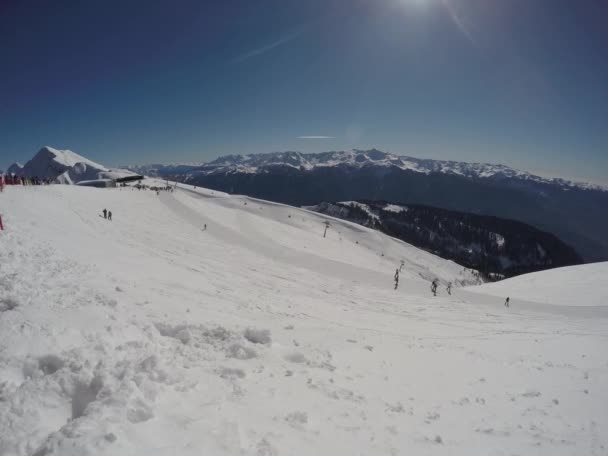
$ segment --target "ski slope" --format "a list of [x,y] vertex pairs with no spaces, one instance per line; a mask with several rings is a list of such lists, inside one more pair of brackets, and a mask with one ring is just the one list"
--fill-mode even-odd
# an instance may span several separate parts
[[[606,454],[608,447],[608,358],[608,309],[597,302],[606,292],[605,265],[590,265],[543,278],[544,287],[523,287],[525,277],[472,289],[473,272],[364,227],[292,207],[182,185],[175,193],[57,186],[11,187],[0,195],[0,210],[6,230],[0,233],[0,455],[335,455]],[[592,274],[583,298],[563,292]],[[393,275],[401,260],[405,261],[398,290],[393,290]],[[439,296],[431,296],[428,283],[435,277],[441,280]],[[112,223],[99,216],[103,208],[113,211]],[[504,294],[512,296],[512,308],[503,308]],[[446,282],[455,282],[451,297],[445,293]],[[325,221],[331,223],[324,239]]]
[[572,306],[608,306],[608,262],[603,262],[576,266],[558,268],[531,274],[527,274],[502,281],[473,288],[469,291],[479,292],[490,295],[501,296],[509,296],[517,299],[557,305]]

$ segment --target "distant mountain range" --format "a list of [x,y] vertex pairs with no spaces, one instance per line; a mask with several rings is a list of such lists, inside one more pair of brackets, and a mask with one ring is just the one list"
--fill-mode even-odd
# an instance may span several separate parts
[[357,223],[377,230],[464,266],[478,271],[487,279],[500,279],[551,268],[580,264],[584,261],[575,251],[552,234],[544,232],[524,223],[490,216],[483,216],[418,205],[405,205],[374,201],[352,201],[338,203],[324,202],[306,209]]
[[547,178],[501,165],[421,159],[391,154],[373,149],[309,154],[293,152],[224,156],[203,165],[162,166],[156,165],[147,172],[146,167],[134,168],[138,172],[169,178],[231,193],[239,193],[293,205],[312,205],[327,201],[366,200],[398,201],[408,204],[418,204],[458,211],[517,220],[554,234],[571,246],[587,261],[608,260],[608,192],[606,187],[558,178]]
[[435,173],[478,179],[490,179],[495,180],[514,179],[524,182],[554,185],[569,188],[599,190],[608,190],[608,187],[589,183],[573,181],[561,178],[549,178],[536,175],[500,164],[474,163],[416,158],[407,156],[400,156],[383,152],[376,149],[369,150],[337,151],[316,153],[278,152],[258,154],[222,156],[210,162],[201,164],[173,164],[165,165],[159,164],[126,166],[130,170],[150,176],[161,177],[178,175],[189,179],[216,174],[255,174],[271,172],[275,168],[287,167],[302,171],[311,171],[324,168],[334,167],[346,169],[361,169],[369,167],[382,168],[396,168],[428,175]]
[[175,176],[179,178],[179,180],[184,180],[185,177],[190,175],[193,171],[204,165],[202,164],[150,164],[146,165],[127,165],[122,167],[139,174],[151,177],[166,178]]

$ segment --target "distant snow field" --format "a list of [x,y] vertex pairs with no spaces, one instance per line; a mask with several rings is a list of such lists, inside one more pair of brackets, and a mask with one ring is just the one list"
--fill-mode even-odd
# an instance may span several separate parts
[[[35,187],[9,187],[0,196],[0,210],[6,231],[0,231],[0,455],[258,455],[594,455],[608,455],[608,320],[606,263],[536,273],[478,287],[473,271],[361,226],[292,207],[180,185],[174,193],[52,185]],[[437,297],[432,296],[428,285],[437,277],[441,283]],[[393,290],[393,274],[403,260],[398,290]],[[103,208],[113,211],[113,222],[100,216]],[[503,307],[505,296],[511,296],[511,308]],[[449,281],[454,284],[450,296],[445,289]]]
[[477,287],[471,288],[471,291],[497,296],[507,296],[524,300],[555,305],[574,306],[608,306],[608,262],[603,262],[570,267],[563,267],[531,274],[526,274],[506,280]]

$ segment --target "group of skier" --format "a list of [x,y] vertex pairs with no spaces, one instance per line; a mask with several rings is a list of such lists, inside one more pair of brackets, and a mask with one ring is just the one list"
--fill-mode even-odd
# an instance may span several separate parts
[[[404,261],[401,261],[400,267],[395,270],[394,279],[394,289],[397,290],[399,285],[399,275],[404,265]],[[431,287],[430,288],[433,296],[437,296],[437,292],[439,284],[439,279],[435,278],[431,283]],[[448,282],[446,287],[446,291],[450,296],[452,293],[452,282]],[[504,306],[508,308],[510,307],[510,299],[508,296],[504,302]]]
[[41,179],[37,177],[17,176],[13,174],[7,175],[0,173],[0,191],[3,191],[4,186],[13,185],[29,186],[34,185],[47,185],[51,183],[51,179]]
[[103,214],[103,218],[108,220],[111,221],[112,221],[112,212],[104,208],[102,212]]

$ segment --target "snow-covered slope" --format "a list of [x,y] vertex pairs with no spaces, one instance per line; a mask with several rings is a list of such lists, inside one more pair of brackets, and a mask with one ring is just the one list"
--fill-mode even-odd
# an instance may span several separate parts
[[501,164],[473,163],[441,160],[425,159],[387,153],[374,149],[369,150],[336,151],[317,153],[303,153],[291,151],[244,155],[230,155],[221,157],[202,166],[196,171],[189,169],[184,171],[196,175],[201,175],[225,173],[243,173],[247,174],[262,173],[273,167],[284,166],[305,170],[310,170],[326,167],[346,167],[356,169],[367,167],[395,167],[401,169],[425,174],[438,173],[461,176],[469,178],[495,179],[515,179],[522,182],[531,183],[551,184],[566,188],[571,187],[601,190],[608,190],[608,187],[582,182],[576,182],[562,178],[542,177],[528,172],[515,169]]
[[102,165],[98,164],[69,150],[59,150],[45,145],[30,161],[29,160],[21,170],[15,172],[15,174],[42,179],[51,179],[59,183],[66,184],[73,184],[83,181],[87,181],[101,179],[113,179],[133,175],[132,172],[125,170],[110,170]]
[[512,299],[517,299],[557,305],[576,306],[608,306],[608,262],[597,263],[559,268],[527,274],[506,280],[472,288],[469,290],[490,295],[504,297],[508,296]]
[[[185,186],[173,193],[67,186],[9,187],[0,197],[0,207],[6,230],[0,232],[0,455],[289,455],[418,454],[423,455],[604,454],[607,447],[608,412],[606,348],[608,309],[521,303],[504,310],[501,298],[455,288],[450,297],[442,284],[437,297],[430,296],[429,278],[470,281],[471,272],[369,229],[299,209]],[[405,262],[398,291],[393,289],[393,274],[401,259]],[[113,211],[112,223],[98,215],[103,208]],[[327,238],[322,234],[329,219]]]
[[446,210],[427,206],[394,204],[376,201],[346,201],[336,203],[324,202],[307,208],[314,211],[364,225],[375,229],[473,269],[479,270],[488,276],[498,278],[511,277],[525,273],[563,266],[570,266],[584,263],[572,248],[566,245],[553,235],[536,229],[531,226],[511,220]]

